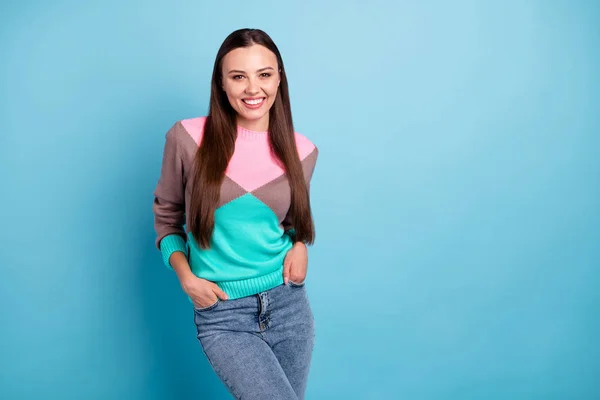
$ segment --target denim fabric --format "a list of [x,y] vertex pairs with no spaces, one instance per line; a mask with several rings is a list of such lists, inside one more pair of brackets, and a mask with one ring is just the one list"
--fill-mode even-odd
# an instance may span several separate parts
[[206,356],[217,375],[236,399],[251,400],[281,400],[304,399],[315,337],[314,320],[304,284],[291,283],[287,285],[283,284],[255,295],[224,301],[218,300],[212,305],[205,308],[194,308],[194,315],[198,339]]

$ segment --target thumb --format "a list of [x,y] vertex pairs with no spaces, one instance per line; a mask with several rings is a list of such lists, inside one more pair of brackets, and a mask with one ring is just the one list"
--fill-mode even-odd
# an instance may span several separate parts
[[213,292],[219,299],[223,300],[227,300],[228,298],[228,297],[225,293],[225,292],[220,289],[217,284],[214,284],[213,288]]
[[291,265],[291,261],[287,260],[285,260],[284,263],[284,268],[283,272],[284,284],[287,285],[288,283],[290,272]]

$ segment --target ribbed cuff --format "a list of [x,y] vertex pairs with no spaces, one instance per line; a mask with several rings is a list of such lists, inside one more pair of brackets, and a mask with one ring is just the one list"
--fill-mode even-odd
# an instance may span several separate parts
[[187,248],[186,241],[179,235],[175,234],[171,234],[166,236],[162,239],[160,243],[160,247],[164,263],[169,269],[173,269],[169,262],[170,257],[173,252],[180,251],[184,253],[187,258]]

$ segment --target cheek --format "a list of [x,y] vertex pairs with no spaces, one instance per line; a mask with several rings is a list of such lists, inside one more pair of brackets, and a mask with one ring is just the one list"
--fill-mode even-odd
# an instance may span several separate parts
[[229,100],[232,104],[237,102],[241,100],[242,94],[235,90],[235,88],[233,88],[229,87],[231,88],[226,88],[226,94]]
[[274,83],[267,86],[269,87],[265,87],[265,91],[268,95],[273,96],[274,96],[277,94],[278,90],[278,86],[277,82],[274,82]]
[[226,93],[229,98],[236,98],[241,96],[239,95],[243,92],[243,88],[240,87],[240,85],[231,84],[229,81],[224,87],[224,89]]

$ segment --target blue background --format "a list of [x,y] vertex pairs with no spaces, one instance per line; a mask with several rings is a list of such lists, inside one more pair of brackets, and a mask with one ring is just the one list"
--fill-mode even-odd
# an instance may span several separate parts
[[19,1],[0,5],[0,179],[0,244],[0,399],[226,399],[228,393],[209,366],[196,339],[192,310],[173,273],[165,268],[153,244],[152,192],[158,177],[165,132],[177,120],[207,113],[211,69],[219,45],[233,29],[257,26],[270,34],[280,48],[288,71],[296,130],[308,136],[321,150],[311,187],[318,242],[311,248],[307,288],[316,317],[317,335],[307,399],[600,399],[600,156],[600,4],[592,1],[339,1],[326,2],[238,1],[219,2],[177,1],[115,2]]

